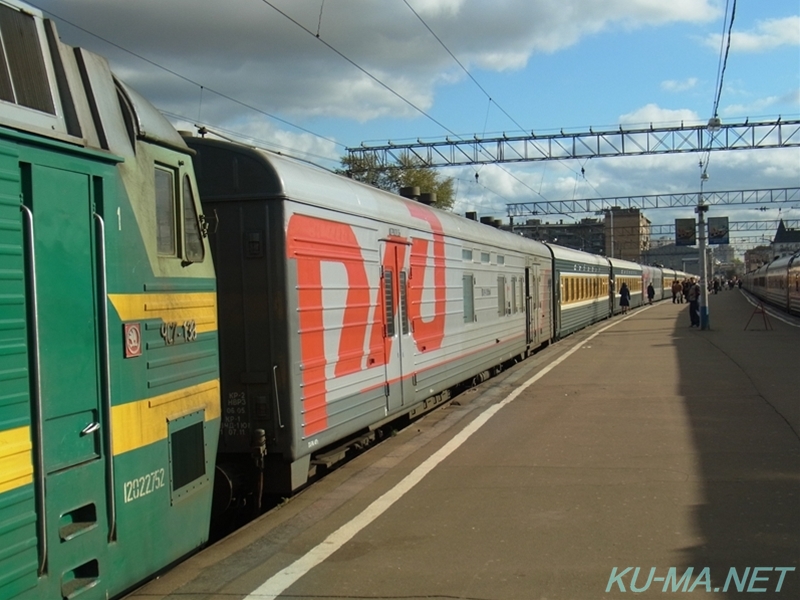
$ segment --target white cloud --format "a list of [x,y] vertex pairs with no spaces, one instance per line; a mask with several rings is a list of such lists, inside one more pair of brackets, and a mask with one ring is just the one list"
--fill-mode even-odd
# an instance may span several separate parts
[[409,0],[409,3],[415,11],[423,17],[440,15],[441,14],[447,14],[452,15],[457,13],[466,0]]
[[762,114],[774,106],[793,105],[795,109],[800,108],[800,89],[793,90],[781,96],[772,96],[756,99],[748,103],[733,104],[724,106],[721,112],[723,116],[742,116]]
[[[771,19],[758,22],[754,30],[750,31],[731,31],[731,52],[762,52],[772,50],[781,46],[800,46],[800,16],[791,16],[780,19]],[[707,36],[704,44],[715,51],[719,51],[721,47],[722,37],[719,33]]]
[[[205,87],[209,104],[215,102],[220,113],[225,109],[219,99],[212,100],[209,90],[214,90],[268,112],[279,112],[286,116],[348,118],[362,122],[385,116],[416,117],[420,114],[359,71],[349,60],[375,75],[424,110],[432,105],[439,87],[463,79],[450,56],[403,2],[326,2],[321,14],[319,1],[271,0],[288,18],[264,3],[241,0],[224,3],[213,0],[106,0],[100,4],[94,0],[39,0],[38,5]],[[534,53],[562,51],[588,36],[613,27],[642,28],[677,22],[704,22],[718,15],[716,0],[609,0],[600,4],[594,0],[499,0],[491,4],[481,0],[408,0],[415,10],[465,66],[500,72],[523,69]],[[142,73],[131,84],[156,103],[168,96],[197,107],[198,87],[174,79],[168,86],[164,73],[63,23],[58,28],[66,42],[93,48],[112,59],[115,70],[125,65]],[[338,56],[327,44],[348,58]]]
[[639,126],[651,124],[662,126],[676,126],[682,123],[685,125],[695,125],[704,122],[699,117],[696,112],[688,109],[668,109],[662,108],[655,104],[651,103],[636,110],[620,116],[619,121],[621,125]]
[[681,81],[671,80],[666,80],[661,83],[661,89],[671,92],[680,92],[687,91],[694,88],[698,82],[698,78],[694,77],[691,77]]

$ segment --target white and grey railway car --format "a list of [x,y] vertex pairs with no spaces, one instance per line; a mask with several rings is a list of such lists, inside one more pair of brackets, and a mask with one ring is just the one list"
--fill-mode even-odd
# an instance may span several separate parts
[[671,288],[674,281],[682,282],[682,279],[678,277],[678,272],[674,269],[663,267],[665,268],[661,268],[661,273],[663,293],[663,298],[672,298],[672,290]]
[[794,255],[788,265],[787,270],[788,309],[791,314],[800,316],[800,252]]
[[645,302],[647,297],[646,292],[648,285],[653,284],[655,294],[654,300],[657,301],[662,299],[664,290],[661,269],[657,267],[642,265],[642,288],[644,291],[644,296]]
[[643,303],[643,269],[641,265],[633,262],[615,258],[607,258],[611,266],[611,301],[613,305],[613,311],[615,314],[621,312],[619,301],[620,299],[619,292],[623,282],[627,284],[631,294],[630,303],[630,308],[641,306]]
[[744,277],[744,287],[756,296],[790,313],[800,315],[800,253],[794,255],[777,258],[770,263],[762,266]]
[[249,456],[256,430],[266,432],[265,491],[289,493],[306,483],[311,466],[348,441],[399,415],[416,413],[445,399],[448,389],[461,382],[481,378],[503,363],[526,355],[552,339],[551,254],[545,245],[371,187],[292,159],[222,141],[187,137],[187,144],[197,152],[195,163],[205,214],[217,216],[211,227],[212,254],[217,267],[223,425],[220,443],[222,470],[226,457]]
[[553,254],[554,274],[554,308],[556,336],[560,338],[610,316],[609,295],[609,280],[610,270],[608,261],[603,257],[551,244],[547,244]]

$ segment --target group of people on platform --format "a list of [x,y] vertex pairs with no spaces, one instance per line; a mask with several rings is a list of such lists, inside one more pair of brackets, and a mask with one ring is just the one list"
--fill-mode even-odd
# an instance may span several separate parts
[[[672,297],[672,303],[689,303],[690,327],[700,327],[700,299],[701,289],[698,281],[691,277],[681,281],[674,279],[671,285]],[[742,287],[742,281],[735,278],[725,281],[715,278],[708,285],[709,292],[717,293],[722,289],[733,289]],[[620,288],[620,307],[623,314],[628,312],[630,304],[631,293],[626,283],[623,282]],[[651,282],[647,288],[648,304],[652,304],[655,294],[654,286]]]
[[701,290],[699,284],[694,278],[690,277],[681,282],[676,279],[671,283],[672,299],[672,303],[682,303],[685,301],[689,303],[690,327],[700,327],[699,303]]

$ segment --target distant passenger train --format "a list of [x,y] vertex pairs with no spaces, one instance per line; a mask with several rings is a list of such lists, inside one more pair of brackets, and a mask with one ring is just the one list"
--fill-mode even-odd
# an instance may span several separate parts
[[791,314],[800,316],[800,251],[792,255],[780,257],[757,269],[746,274],[743,278],[743,287],[756,296],[774,305]]
[[218,514],[230,507],[258,506],[263,494],[290,494],[305,485],[316,468],[338,462],[351,447],[368,445],[393,419],[414,417],[446,401],[460,387],[484,379],[551,342],[619,312],[619,288],[625,281],[632,292],[631,307],[640,306],[651,282],[659,299],[686,274],[535,242],[347,179],[292,159],[228,142],[181,136],[150,104],[113,76],[102,57],[60,43],[53,24],[38,11],[15,0],[0,0],[0,391],[0,598],[110,598],[121,594],[207,542],[213,502]]

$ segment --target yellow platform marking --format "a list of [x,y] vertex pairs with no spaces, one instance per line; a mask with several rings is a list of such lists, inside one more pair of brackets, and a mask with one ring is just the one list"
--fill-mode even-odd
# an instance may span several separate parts
[[217,308],[215,292],[195,292],[191,293],[161,293],[139,294],[109,294],[109,299],[123,322],[152,319],[160,319],[165,322],[175,322],[180,324],[193,319],[197,325],[197,331],[201,333],[217,330]]
[[4,431],[0,431],[0,494],[33,482],[33,464],[31,434],[28,426]]
[[166,439],[168,435],[168,420],[174,419],[201,409],[205,410],[205,420],[209,421],[220,418],[220,391],[219,380],[212,380],[198,385],[146,399],[112,407],[113,454],[118,455]]

